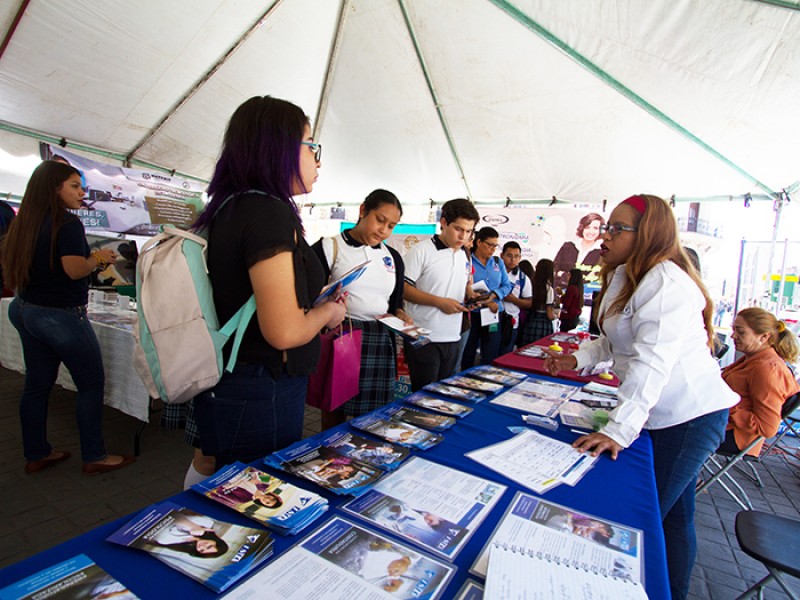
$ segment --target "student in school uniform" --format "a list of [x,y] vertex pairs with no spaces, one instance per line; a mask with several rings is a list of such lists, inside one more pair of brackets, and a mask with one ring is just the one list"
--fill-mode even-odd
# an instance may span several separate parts
[[521,254],[521,247],[516,241],[510,241],[503,245],[501,256],[504,263],[509,280],[512,285],[512,290],[504,299],[505,310],[501,318],[500,326],[501,332],[501,343],[499,355],[513,351],[520,325],[520,316],[532,307],[532,278],[527,275],[520,266]]
[[416,391],[429,383],[440,380],[452,374],[458,359],[458,347],[461,334],[462,314],[468,310],[464,304],[472,268],[471,263],[464,249],[479,219],[479,215],[474,205],[467,199],[455,199],[447,202],[442,206],[441,232],[430,239],[422,241],[415,245],[405,257],[405,288],[406,310],[417,326],[430,330],[431,343],[419,348],[413,348],[408,342],[404,342],[404,351],[410,374],[412,390]]

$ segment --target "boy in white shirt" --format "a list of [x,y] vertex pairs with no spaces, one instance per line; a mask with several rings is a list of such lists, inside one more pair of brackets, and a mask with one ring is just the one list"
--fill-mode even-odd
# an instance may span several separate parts
[[501,317],[501,342],[499,355],[503,355],[513,350],[516,340],[520,319],[520,312],[529,310],[532,304],[532,283],[518,266],[521,259],[521,247],[516,241],[510,241],[503,245],[501,256],[507,271],[509,279],[513,284],[512,292],[504,298],[505,310]]
[[404,296],[406,303],[406,312],[411,316],[418,327],[430,330],[431,343],[420,348],[413,348],[408,342],[404,342],[404,351],[410,374],[412,390],[416,391],[429,383],[442,379],[452,374],[458,359],[458,343],[460,339],[462,316],[468,309],[464,304],[472,268],[470,259],[463,247],[469,243],[480,216],[474,205],[466,198],[447,201],[442,207],[441,232],[413,246],[405,258],[405,281]]

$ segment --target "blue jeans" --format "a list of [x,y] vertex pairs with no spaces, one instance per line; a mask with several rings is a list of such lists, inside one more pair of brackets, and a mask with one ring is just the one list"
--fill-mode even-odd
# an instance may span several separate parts
[[25,459],[29,461],[41,460],[51,454],[52,448],[47,439],[48,396],[57,378],[59,366],[63,362],[69,371],[77,390],[76,412],[80,438],[82,461],[95,462],[107,457],[102,430],[102,416],[105,379],[100,349],[95,333],[88,319],[85,307],[56,308],[37,305],[15,298],[9,308],[9,319],[20,334],[26,371],[24,390],[20,403],[20,415]]
[[695,502],[695,485],[703,463],[718,447],[724,438],[724,431],[728,416],[728,409],[723,409],[694,419],[688,422],[664,429],[649,431],[653,445],[655,475],[665,540],[671,592],[674,600],[685,599],[688,593],[691,574],[696,555],[697,546],[694,522]]
[[263,457],[302,439],[308,376],[292,377],[284,375],[275,380],[264,366],[238,363],[232,373],[224,373],[219,383],[213,388],[196,396],[194,400],[194,409],[202,452],[209,456],[216,456],[217,468],[236,461],[249,462]]

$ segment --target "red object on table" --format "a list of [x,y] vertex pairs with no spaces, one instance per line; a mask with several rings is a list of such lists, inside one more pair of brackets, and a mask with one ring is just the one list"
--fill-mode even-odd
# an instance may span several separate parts
[[[501,356],[493,361],[494,366],[551,376],[545,367],[543,359],[521,355],[516,352],[512,352]],[[560,371],[557,376],[561,378],[584,383],[594,382],[612,386],[619,386],[620,382],[619,378],[611,372],[613,379],[603,379],[598,375],[580,376],[576,370]],[[553,344],[559,344],[565,353],[572,353],[578,349],[578,344],[552,340],[553,336],[563,336],[564,334],[555,333],[522,348],[533,346],[548,347]]]

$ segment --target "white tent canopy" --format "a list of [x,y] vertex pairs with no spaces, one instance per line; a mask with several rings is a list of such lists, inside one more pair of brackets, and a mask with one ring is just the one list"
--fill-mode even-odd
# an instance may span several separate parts
[[66,139],[71,150],[83,145],[108,151],[114,159],[154,165],[206,179],[210,177],[227,120],[237,105],[250,96],[269,94],[298,103],[314,121],[316,139],[324,145],[321,176],[309,201],[354,203],[378,186],[392,190],[409,205],[466,196],[478,201],[528,201],[554,198],[574,202],[616,201],[640,190],[685,199],[750,194],[756,197],[799,187],[800,4],[789,0],[499,0],[175,0],[169,3],[152,0],[0,0],[0,21],[8,42],[0,58],[0,146],[13,152],[34,140],[18,136],[26,132]]

